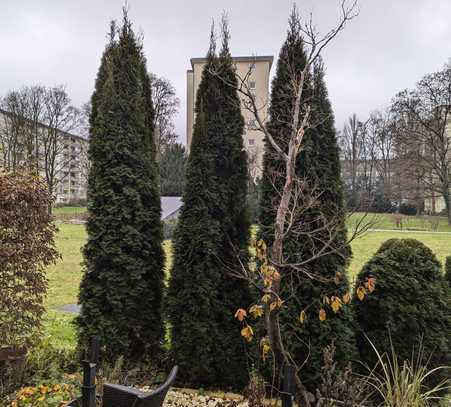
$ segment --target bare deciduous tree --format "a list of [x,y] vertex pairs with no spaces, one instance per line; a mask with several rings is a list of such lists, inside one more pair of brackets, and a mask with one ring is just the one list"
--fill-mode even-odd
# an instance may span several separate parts
[[167,79],[160,77],[158,77],[154,74],[150,74],[152,94],[152,99],[154,107],[154,125],[157,159],[159,159],[163,150],[166,146],[175,142],[177,138],[174,127],[173,119],[179,108],[180,102],[176,95],[175,89]]
[[[44,122],[45,126],[41,138],[43,170],[49,190],[53,194],[58,183],[69,175],[72,158],[78,152],[70,151],[70,149],[75,147],[69,145],[67,138],[69,133],[80,126],[81,115],[80,110],[72,106],[70,99],[64,86],[57,86],[46,91],[44,105],[45,103],[45,118]],[[69,166],[69,171],[64,171]]]
[[421,170],[426,198],[431,197],[441,196],[444,201],[449,224],[451,224],[451,132],[450,128],[451,112],[451,70],[448,66],[441,71],[426,75],[421,79],[413,90],[406,90],[398,94],[394,100],[392,108],[398,115],[397,129],[402,140],[405,145],[406,153],[414,154],[418,161],[417,165]]
[[362,179],[365,184],[370,177],[368,173],[368,150],[366,132],[366,124],[358,120],[357,116],[353,114],[345,125],[339,137],[339,142],[342,156],[344,181],[349,194],[348,206],[356,209],[361,201],[361,189],[367,190],[367,187],[362,188]]
[[45,90],[42,86],[32,86],[30,87],[25,87],[17,91],[11,91],[1,100],[0,141],[3,155],[2,159],[3,165],[7,170],[15,172],[18,167],[25,166],[36,173],[39,172],[40,154],[39,145],[40,129],[43,118],[44,110],[43,102]]
[[78,162],[82,163],[86,161],[83,157],[70,160],[76,154],[83,152],[69,152],[68,139],[72,136],[68,133],[81,129],[83,115],[80,110],[72,106],[64,86],[49,88],[41,86],[29,86],[16,91],[10,91],[1,102],[0,129],[0,146],[2,154],[2,166],[8,171],[14,172],[20,168],[25,167],[37,174],[43,175],[52,194],[55,193],[57,183],[63,180],[70,171],[70,167]]

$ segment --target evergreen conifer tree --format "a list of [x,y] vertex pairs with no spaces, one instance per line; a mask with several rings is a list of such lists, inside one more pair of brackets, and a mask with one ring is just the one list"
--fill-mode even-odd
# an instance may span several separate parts
[[163,149],[159,163],[160,173],[160,188],[162,196],[182,196],[185,182],[186,164],[187,154],[184,146],[179,143],[169,144],[169,145]]
[[[311,122],[314,126],[304,134],[303,147],[297,161],[296,174],[299,180],[304,180],[304,195],[311,196],[319,193],[318,206],[305,210],[295,222],[305,232],[312,231],[312,236],[289,234],[284,244],[285,257],[294,263],[308,259],[324,247],[324,242],[330,242],[331,248],[339,249],[337,253],[321,256],[303,267],[314,279],[299,271],[285,269],[281,287],[282,298],[287,301],[281,309],[282,329],[288,344],[288,349],[298,365],[304,364],[300,373],[303,384],[313,392],[319,382],[323,361],[323,349],[333,341],[336,347],[336,360],[341,366],[354,356],[355,346],[350,308],[343,307],[336,315],[326,306],[327,317],[325,321],[320,321],[317,312],[323,296],[342,296],[350,287],[345,273],[351,252],[346,243],[345,217],[339,159],[332,108],[328,98],[322,65],[318,62],[307,79],[303,96],[311,108]],[[305,66],[306,58],[297,15],[295,10],[291,16],[288,37],[281,50],[276,73],[272,86],[269,130],[280,146],[285,147],[290,133],[294,99],[290,86],[293,73],[298,75]],[[261,218],[261,237],[270,243],[274,232],[275,210],[278,203],[277,187],[281,189],[285,169],[282,161],[268,143],[264,158],[264,171],[262,183]],[[309,318],[302,325],[297,319],[303,309]],[[317,231],[329,222],[333,222],[333,226],[325,228],[323,233]]]
[[196,117],[190,154],[188,159],[186,183],[178,228],[176,232],[174,262],[168,293],[168,313],[171,326],[172,351],[176,362],[180,366],[181,380],[188,384],[198,386],[217,386],[240,388],[247,384],[248,379],[245,346],[239,332],[239,327],[233,316],[237,308],[249,302],[249,288],[243,280],[233,278],[230,273],[240,268],[238,257],[246,253],[249,235],[249,224],[246,208],[247,165],[242,138],[244,124],[237,91],[225,82],[237,83],[228,47],[228,33],[225,27],[223,46],[218,58],[215,52],[215,43],[213,33],[196,99]]
[[79,298],[81,312],[77,319],[80,351],[92,335],[100,336],[104,349],[103,359],[111,361],[123,355],[129,363],[154,359],[159,353],[164,331],[161,312],[164,254],[162,248],[162,230],[157,168],[154,155],[152,119],[153,111],[149,85],[142,48],[132,29],[125,12],[123,24],[118,31],[113,24],[111,39],[103,55],[92,100],[89,155],[91,166],[88,182],[88,205],[89,215],[87,225],[88,241],[84,249],[85,272],[80,288]]

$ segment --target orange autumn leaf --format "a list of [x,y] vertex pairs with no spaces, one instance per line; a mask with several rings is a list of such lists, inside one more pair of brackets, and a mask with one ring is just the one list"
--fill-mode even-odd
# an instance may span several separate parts
[[375,277],[370,277],[366,280],[365,285],[365,286],[371,294],[375,289],[376,279]]
[[322,307],[319,312],[319,320],[321,321],[325,321],[326,319],[326,312]]
[[348,304],[351,300],[351,296],[349,292],[348,292],[343,295],[342,300],[344,304]]
[[244,321],[244,320],[247,315],[247,313],[245,309],[239,308],[236,312],[234,316],[237,319],[241,322]]

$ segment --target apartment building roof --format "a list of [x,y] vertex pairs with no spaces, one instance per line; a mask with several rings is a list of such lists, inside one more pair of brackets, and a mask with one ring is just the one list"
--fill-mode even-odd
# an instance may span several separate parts
[[[269,55],[265,55],[267,56],[240,56],[232,57],[233,61],[238,62],[254,62],[265,61],[269,62],[270,66],[270,70],[271,68],[274,57]],[[207,58],[205,57],[195,57],[190,59],[192,69],[194,68],[194,64],[197,63],[202,63],[206,62]]]
[[161,205],[162,209],[161,218],[163,220],[176,217],[182,205],[182,198],[178,196],[161,196]]

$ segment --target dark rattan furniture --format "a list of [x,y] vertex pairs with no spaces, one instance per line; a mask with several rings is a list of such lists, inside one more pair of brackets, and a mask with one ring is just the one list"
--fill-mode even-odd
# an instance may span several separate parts
[[161,407],[169,388],[175,379],[177,374],[178,368],[176,365],[172,370],[166,381],[158,388],[151,392],[143,392],[133,388],[125,386],[113,384],[105,383],[103,387],[103,407]]

